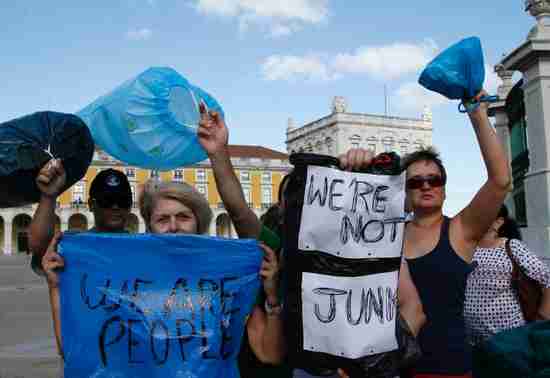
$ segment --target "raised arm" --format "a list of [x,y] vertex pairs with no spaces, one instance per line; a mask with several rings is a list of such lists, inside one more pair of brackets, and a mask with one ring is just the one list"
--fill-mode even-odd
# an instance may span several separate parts
[[63,351],[61,333],[60,302],[59,287],[59,280],[57,270],[64,268],[64,260],[57,252],[57,246],[62,234],[58,233],[53,238],[47,250],[42,259],[42,268],[45,272],[49,291],[49,295],[52,318],[56,340],[57,347],[59,355],[63,357]]
[[201,112],[202,116],[198,131],[199,142],[206,151],[211,162],[218,191],[238,234],[240,238],[258,238],[261,231],[261,224],[255,213],[249,208],[244,196],[241,185],[234,172],[228,149],[228,131],[223,119],[215,112],[206,113],[205,109],[201,106]]
[[55,159],[49,162],[40,170],[36,180],[37,185],[41,192],[40,200],[30,225],[29,238],[29,247],[32,252],[40,262],[54,234],[56,201],[64,186],[66,181],[66,176],[64,168],[60,160]]
[[495,220],[499,210],[511,186],[511,181],[509,165],[503,148],[489,120],[487,112],[488,107],[487,103],[483,103],[474,111],[468,114],[476,135],[487,171],[487,180],[467,207],[463,209],[452,222],[457,223],[461,238],[466,243],[460,250],[464,251],[466,260],[470,261],[473,256],[474,248]]
[[283,360],[286,353],[286,345],[284,337],[282,314],[282,304],[279,299],[278,292],[279,282],[278,278],[279,272],[279,264],[277,256],[273,250],[261,244],[261,246],[264,251],[264,259],[262,263],[260,274],[262,278],[264,293],[266,298],[265,309],[262,309],[260,305],[255,306],[247,323],[248,341],[252,349],[259,360],[265,363],[274,364],[280,364]]

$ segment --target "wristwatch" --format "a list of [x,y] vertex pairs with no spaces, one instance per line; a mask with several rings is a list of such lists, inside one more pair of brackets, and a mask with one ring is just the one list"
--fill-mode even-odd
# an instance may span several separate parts
[[271,304],[266,298],[264,308],[265,306],[265,310],[268,316],[279,316],[282,311],[283,306],[279,303],[275,304]]

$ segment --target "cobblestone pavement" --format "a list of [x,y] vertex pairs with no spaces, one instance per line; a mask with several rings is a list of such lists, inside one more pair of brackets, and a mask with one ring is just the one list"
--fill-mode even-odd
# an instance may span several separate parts
[[43,279],[32,272],[29,266],[29,257],[24,255],[17,256],[0,256],[0,374],[0,378],[53,378],[58,376],[58,361],[48,299],[47,287]]

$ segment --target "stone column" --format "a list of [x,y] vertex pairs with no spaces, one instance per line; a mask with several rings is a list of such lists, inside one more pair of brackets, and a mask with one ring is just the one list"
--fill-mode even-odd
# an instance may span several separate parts
[[3,253],[7,255],[12,254],[12,219],[5,219],[4,242],[4,249]]
[[533,250],[544,257],[550,257],[550,106],[550,48],[550,0],[526,0],[526,8],[538,21],[529,34],[528,40],[503,59],[502,64],[505,70],[518,70],[523,72],[528,143],[530,158],[530,167],[525,179],[526,203],[528,229],[523,233],[527,243]]

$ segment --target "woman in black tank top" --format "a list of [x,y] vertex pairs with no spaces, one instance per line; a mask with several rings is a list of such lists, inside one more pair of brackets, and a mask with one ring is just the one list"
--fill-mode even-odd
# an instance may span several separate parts
[[466,341],[463,310],[467,277],[471,270],[470,263],[477,244],[492,224],[510,187],[510,173],[505,153],[488,119],[486,103],[482,103],[472,108],[469,114],[487,169],[487,180],[467,207],[451,219],[443,216],[442,210],[445,197],[446,172],[437,152],[431,149],[416,151],[404,158],[403,165],[407,173],[407,204],[414,213],[413,220],[406,226],[404,251],[412,278],[418,291],[427,320],[419,335],[419,340],[423,353],[422,359],[415,367],[415,375],[419,377],[471,377],[471,350]]

